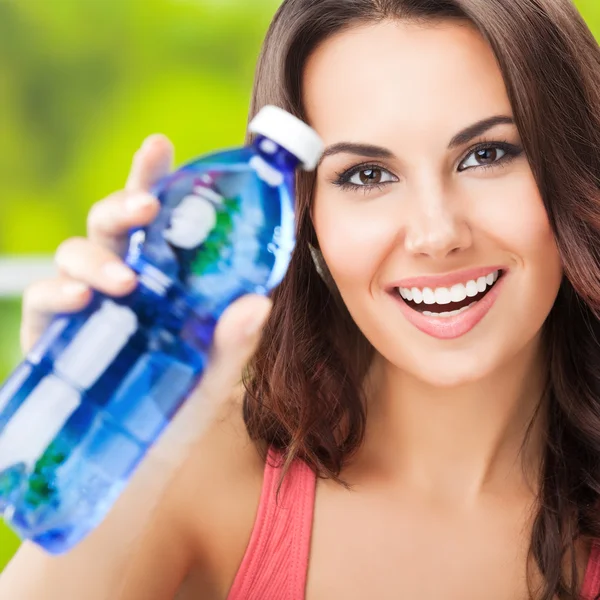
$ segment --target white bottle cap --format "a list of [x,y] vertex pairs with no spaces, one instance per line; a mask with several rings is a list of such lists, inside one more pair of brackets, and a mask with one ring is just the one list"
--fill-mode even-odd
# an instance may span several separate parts
[[304,170],[311,171],[316,168],[324,150],[324,145],[317,133],[310,127],[302,121],[279,107],[268,105],[261,109],[249,125],[249,131],[264,136],[284,148],[298,158],[302,164]]

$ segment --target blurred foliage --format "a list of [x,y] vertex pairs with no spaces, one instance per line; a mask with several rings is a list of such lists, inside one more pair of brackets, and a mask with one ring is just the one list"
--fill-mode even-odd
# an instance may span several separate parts
[[[123,186],[133,153],[146,135],[158,131],[170,136],[177,150],[177,164],[209,150],[239,144],[243,140],[254,68],[262,37],[279,1],[267,0],[0,0],[0,176],[2,183],[0,206],[0,254],[29,253],[51,253],[64,238],[85,233],[86,213],[93,202]],[[20,309],[19,301],[0,301],[0,382],[19,361],[18,336]],[[577,4],[599,38],[600,34],[600,0],[579,0]],[[16,537],[0,525],[0,570],[17,547]]]
[[167,133],[176,145],[178,163],[214,147],[240,143],[243,137],[255,61],[263,33],[274,10],[274,2],[176,0],[13,0],[0,2],[0,124],[4,142],[0,148],[0,176],[4,184],[0,209],[0,252],[50,253],[67,236],[84,233],[85,216],[91,203],[123,185],[133,152],[145,136],[156,131]]

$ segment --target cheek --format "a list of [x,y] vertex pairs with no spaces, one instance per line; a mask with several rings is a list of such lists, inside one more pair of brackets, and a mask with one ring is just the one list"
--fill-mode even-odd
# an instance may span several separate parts
[[554,276],[561,273],[560,258],[548,216],[533,176],[528,168],[516,176],[507,177],[503,184],[487,190],[487,196],[470,195],[470,205],[469,210],[476,236],[478,230],[496,247],[509,253],[516,265],[525,268],[530,279],[550,274]]
[[[360,193],[356,193],[356,199],[345,199],[343,203],[336,192],[328,194],[316,194],[313,212],[313,221],[322,254],[342,294],[345,289],[357,287],[365,288],[369,286],[385,258],[397,242],[398,230],[397,220],[390,213],[389,206],[385,206],[381,199],[370,200],[362,197]],[[394,201],[387,200],[387,205]]]
[[536,334],[542,326],[555,301],[563,275],[560,256],[546,210],[531,172],[527,170],[518,176],[507,177],[505,182],[495,188],[487,198],[472,198],[471,211],[475,228],[479,230],[484,244],[488,244],[492,251],[501,250],[501,256],[508,259],[507,265],[513,272],[512,282],[499,306],[515,326],[505,331],[506,343],[519,343],[520,338],[529,338]]

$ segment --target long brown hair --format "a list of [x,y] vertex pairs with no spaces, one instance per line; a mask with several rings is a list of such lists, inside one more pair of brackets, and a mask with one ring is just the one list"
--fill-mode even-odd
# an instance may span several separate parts
[[[346,29],[387,19],[435,20],[458,19],[470,21],[491,45],[501,69],[520,135],[548,214],[563,261],[565,278],[544,330],[549,354],[548,419],[544,457],[539,478],[539,501],[529,550],[545,580],[541,600],[576,599],[578,584],[575,560],[575,542],[582,538],[600,538],[600,216],[600,50],[588,27],[569,0],[328,0],[284,0],[272,23],[259,60],[250,117],[265,104],[276,104],[306,120],[302,102],[302,75],[307,58],[322,41]],[[297,244],[287,276],[273,295],[274,308],[258,351],[248,370],[243,413],[251,438],[284,451],[287,466],[297,457],[303,460],[321,476],[340,481],[340,471],[364,438],[367,409],[361,386],[373,352],[334,290],[316,271],[310,246],[317,246],[310,213],[315,174],[300,173],[297,180]]]

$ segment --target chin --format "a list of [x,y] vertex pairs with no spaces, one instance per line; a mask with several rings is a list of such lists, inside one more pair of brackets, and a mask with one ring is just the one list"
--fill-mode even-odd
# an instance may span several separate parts
[[472,348],[465,351],[430,353],[416,353],[408,358],[397,356],[392,360],[388,360],[403,376],[419,381],[428,386],[440,388],[456,388],[484,380],[499,372],[506,363],[510,361],[510,356],[503,356],[497,352],[486,352]]
[[440,388],[455,388],[464,386],[484,379],[492,373],[492,369],[486,370],[481,368],[481,365],[462,365],[459,367],[455,365],[448,365],[435,368],[420,369],[416,372],[405,371],[405,373],[413,377],[430,386]]

